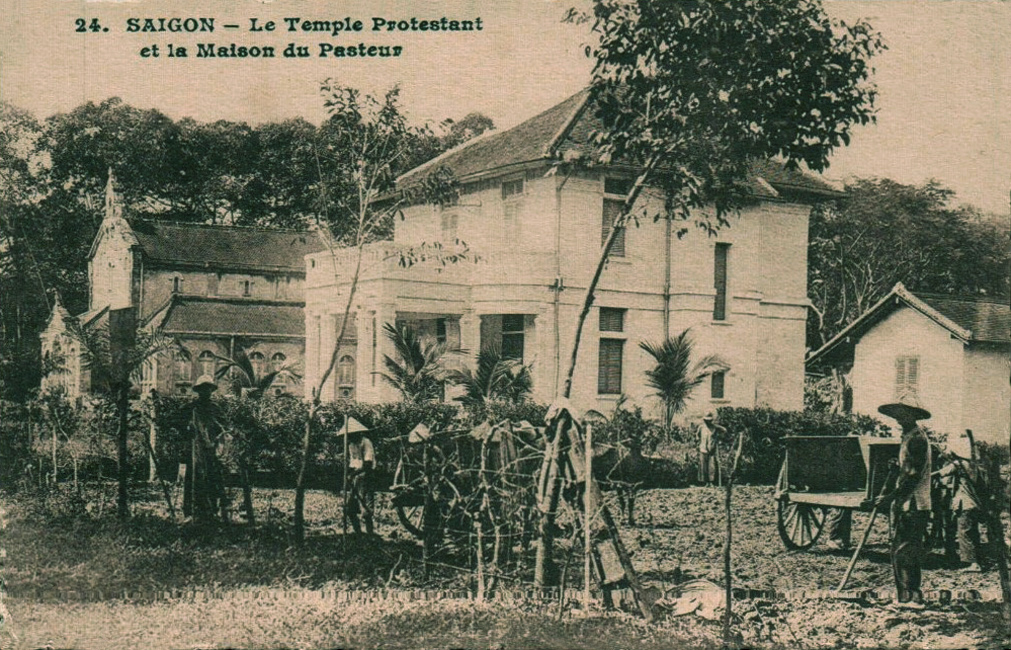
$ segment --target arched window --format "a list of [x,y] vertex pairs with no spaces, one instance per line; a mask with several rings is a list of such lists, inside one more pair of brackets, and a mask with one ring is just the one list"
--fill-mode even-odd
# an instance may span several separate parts
[[276,352],[271,357],[271,371],[279,373],[272,384],[275,390],[275,394],[280,394],[284,392],[284,387],[286,384],[287,374],[280,371],[285,368],[287,358],[282,352]]
[[200,371],[200,375],[210,375],[213,379],[216,369],[216,364],[215,355],[210,351],[204,350],[206,351],[201,352],[198,358],[199,367]]
[[251,352],[248,356],[254,375],[254,379],[258,379],[265,374],[265,358],[263,354],[259,352]]
[[175,367],[175,378],[176,382],[188,382],[192,381],[192,369],[189,354],[181,350],[177,350],[174,355]]
[[337,383],[339,397],[349,399],[354,397],[356,370],[355,358],[350,355],[344,355],[339,360],[337,366],[337,375],[336,379]]

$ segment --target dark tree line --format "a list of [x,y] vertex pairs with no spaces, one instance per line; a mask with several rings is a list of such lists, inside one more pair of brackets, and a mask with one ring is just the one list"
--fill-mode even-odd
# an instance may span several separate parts
[[[118,192],[128,217],[300,229],[322,221],[339,240],[353,233],[355,224],[347,222],[346,212],[336,208],[337,197],[352,196],[353,170],[349,169],[344,130],[331,119],[318,126],[299,118],[256,125],[226,121],[204,123],[188,118],[174,120],[156,110],[135,108],[114,97],[98,104],[90,102],[42,121],[15,107],[0,102],[0,397],[12,399],[24,398],[39,381],[39,333],[43,329],[57,294],[72,315],[87,309],[87,255],[100,222],[108,169],[115,171]],[[399,133],[411,155],[390,161],[389,173],[394,177],[495,126],[488,117],[474,112],[457,121],[448,119],[436,126],[412,126]],[[392,232],[392,221],[373,233],[378,239]]]
[[812,304],[808,325],[808,347],[818,348],[888,293],[898,281],[911,290],[930,293],[1008,296],[1011,266],[1011,224],[1007,215],[986,214],[968,205],[956,206],[954,192],[933,180],[919,185],[905,185],[886,179],[861,179],[848,183],[844,199],[817,206],[812,212],[809,231],[808,290]]

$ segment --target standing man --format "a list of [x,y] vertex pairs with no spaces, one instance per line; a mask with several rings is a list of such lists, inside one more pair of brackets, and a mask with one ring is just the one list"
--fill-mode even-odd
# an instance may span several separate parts
[[894,490],[878,498],[879,506],[890,502],[892,526],[891,554],[899,608],[922,610],[925,606],[921,589],[921,566],[924,556],[924,541],[931,508],[931,458],[929,441],[917,422],[931,417],[929,412],[920,406],[914,395],[906,394],[897,402],[883,405],[877,409],[880,413],[896,420],[902,428],[902,437],[898,460],[899,474]]
[[982,546],[979,530],[980,519],[979,512],[980,505],[972,486],[977,477],[977,468],[974,462],[952,454],[948,457],[946,465],[935,474],[945,479],[952,494],[950,509],[956,516],[957,524],[957,538],[958,555],[965,572],[975,573],[981,571]]
[[356,534],[361,534],[360,514],[364,518],[366,534],[373,535],[373,519],[375,502],[374,487],[375,454],[372,442],[366,435],[369,429],[352,417],[348,416],[348,420],[341,433],[348,435],[346,469],[348,476],[348,498],[345,504],[345,513]]
[[223,522],[227,520],[227,501],[224,491],[222,467],[217,455],[218,447],[222,442],[222,428],[215,405],[211,402],[211,394],[218,388],[210,375],[201,375],[192,388],[198,394],[188,427],[191,440],[191,461],[186,485],[191,495],[191,512],[195,520],[204,522],[212,520],[220,513]]
[[699,428],[700,433],[699,442],[699,465],[698,480],[700,484],[710,488],[716,479],[716,461],[717,445],[719,437],[726,434],[726,428],[715,424],[715,414],[710,410],[704,415],[702,424]]

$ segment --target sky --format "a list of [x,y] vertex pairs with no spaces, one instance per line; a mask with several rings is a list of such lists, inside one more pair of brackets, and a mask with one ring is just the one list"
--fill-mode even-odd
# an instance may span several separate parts
[[[43,117],[114,96],[140,108],[155,108],[176,119],[188,116],[201,121],[242,120],[252,124],[300,116],[317,123],[326,116],[318,86],[325,78],[377,94],[399,83],[403,105],[413,120],[437,122],[479,111],[491,117],[499,128],[508,128],[565,99],[588,84],[591,65],[583,50],[590,37],[587,28],[561,23],[565,9],[584,0],[329,0],[212,0],[199,3],[185,0],[90,1],[84,0],[0,0],[0,99]],[[1011,2],[996,0],[826,0],[828,14],[847,20],[866,18],[881,32],[889,49],[874,60],[880,94],[877,124],[856,128],[851,146],[836,153],[826,174],[832,180],[876,176],[913,184],[935,179],[957,191],[958,201],[1007,216],[1011,179]],[[442,19],[481,20],[481,32],[372,32],[374,16],[391,20]],[[128,18],[209,17],[215,19],[215,33],[129,33],[126,22]],[[277,59],[195,58],[196,43],[276,46]],[[339,58],[318,56],[321,44],[352,46],[401,45],[401,57]],[[362,21],[361,32],[290,32],[285,17],[305,20]],[[286,59],[280,55],[289,43],[310,46],[310,57]],[[166,56],[168,43],[189,48],[190,58]],[[261,27],[273,19],[275,31],[250,32],[254,17]],[[142,49],[159,44],[159,57],[141,57]],[[77,33],[77,20],[84,18],[85,33]],[[90,32],[92,18],[104,31]],[[224,29],[224,24],[239,24],[238,30]]]

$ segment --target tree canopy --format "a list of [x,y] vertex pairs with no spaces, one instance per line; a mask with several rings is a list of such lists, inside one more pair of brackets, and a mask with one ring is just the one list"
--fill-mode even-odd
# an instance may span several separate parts
[[888,179],[858,179],[847,184],[845,198],[817,206],[812,213],[809,230],[808,289],[812,305],[808,326],[808,347],[818,348],[901,282],[912,291],[951,294],[983,294],[1006,297],[1009,293],[1008,269],[1011,264],[1011,229],[1006,218],[985,215],[971,206],[951,206],[955,194],[934,180],[918,185],[904,185]]
[[[41,121],[18,108],[0,102],[0,383],[0,393],[19,398],[39,382],[39,333],[44,326],[57,293],[72,315],[88,309],[87,255],[102,218],[103,195],[109,168],[114,171],[127,218],[298,228],[322,222],[338,237],[355,231],[348,212],[334,209],[335,196],[348,188],[350,173],[345,155],[346,133],[331,117],[318,127],[300,118],[251,126],[241,122],[220,121],[205,123],[186,118],[174,120],[155,109],[138,109],[114,97],[99,103],[89,102]],[[409,152],[393,161],[387,174],[396,176],[493,125],[490,119],[475,112],[456,122],[447,119],[436,128],[410,125],[398,110],[397,119],[403,121],[396,149]],[[372,235],[388,235],[391,220]]]

